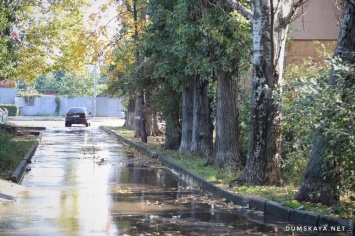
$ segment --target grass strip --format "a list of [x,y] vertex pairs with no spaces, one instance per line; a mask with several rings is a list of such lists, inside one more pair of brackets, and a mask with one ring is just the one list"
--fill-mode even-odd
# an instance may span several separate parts
[[[285,183],[281,186],[261,186],[243,185],[230,187],[229,183],[237,178],[240,172],[229,169],[226,169],[223,173],[217,166],[211,166],[205,167],[206,160],[195,156],[182,156],[176,151],[167,151],[162,148],[162,139],[150,138],[147,143],[142,143],[139,138],[134,141],[145,146],[158,153],[163,154],[177,163],[189,169],[207,180],[216,184],[224,188],[245,196],[255,196],[275,201],[291,208],[310,211],[325,215],[329,215],[335,217],[339,217],[347,219],[351,219],[355,213],[355,201],[352,200],[355,193],[349,193],[341,197],[340,201],[335,203],[330,207],[319,204],[314,204],[307,202],[301,203],[294,199],[294,196],[300,187],[293,184]],[[134,140],[134,131],[123,126],[117,127],[112,127],[108,126],[107,128],[112,130],[118,134],[130,140]],[[303,176],[299,176],[299,180],[293,182],[300,182],[302,177]],[[160,140],[157,143],[156,140]]]
[[9,178],[18,165],[32,146],[37,137],[32,135],[15,136],[7,133],[1,130],[0,131],[0,178],[4,179]]

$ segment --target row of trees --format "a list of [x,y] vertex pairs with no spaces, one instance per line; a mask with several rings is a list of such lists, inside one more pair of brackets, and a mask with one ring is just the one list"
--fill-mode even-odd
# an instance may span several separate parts
[[50,94],[62,96],[75,97],[79,96],[86,97],[93,96],[94,92],[94,85],[96,87],[96,93],[99,94],[105,91],[106,87],[106,83],[107,77],[100,75],[96,75],[96,86],[94,81],[94,73],[88,71],[87,75],[82,76],[78,76],[72,73],[65,71],[61,71],[57,72],[54,72],[43,75],[40,76],[30,82],[25,83],[19,80],[17,86],[19,90],[19,95],[32,95],[26,92],[30,90],[35,90],[38,95],[45,94]]
[[0,74],[0,79],[22,80],[29,82],[42,75],[53,72],[68,71],[77,75],[81,75],[86,74],[87,65],[97,63],[98,59],[98,53],[100,46],[100,38],[103,33],[99,28],[89,24],[85,16],[85,11],[89,5],[87,0],[80,0],[76,1],[66,0],[44,1],[22,0],[4,0],[0,2],[0,47],[1,51]]
[[[145,142],[147,125],[154,116],[148,115],[151,111],[159,111],[166,122],[166,137],[165,148],[178,150],[183,154],[190,154],[207,158],[206,165],[218,165],[222,170],[227,168],[242,169],[238,182],[262,185],[279,185],[281,178],[281,163],[282,123],[281,119],[284,54],[289,23],[296,17],[297,9],[308,1],[303,0],[291,1],[264,0],[258,1],[230,1],[151,0],[147,3],[143,0],[122,1],[118,7],[125,12],[118,37],[119,42],[115,52],[116,64],[108,69],[111,91],[120,91],[129,99],[128,114],[126,124],[135,130],[135,136],[141,136]],[[303,201],[323,202],[328,205],[339,197],[339,186],[345,158],[339,158],[340,153],[334,154],[329,142],[339,142],[329,132],[325,134],[324,127],[318,130],[314,143],[311,159],[301,188],[296,198]],[[353,21],[354,1],[347,0],[339,42],[335,55],[350,63],[354,63]],[[252,70],[251,103],[249,108],[244,99],[240,82]],[[335,71],[333,68],[330,82],[331,88],[336,88],[340,80],[332,78]],[[244,125],[249,125],[248,134],[242,133]],[[250,109],[247,119],[243,114],[245,108]],[[349,77],[345,86],[350,86],[353,80]],[[332,112],[325,112],[323,116],[328,116]],[[246,146],[245,135],[249,135]],[[215,127],[215,139],[212,138]],[[330,141],[330,135],[335,139]],[[350,146],[353,141],[347,141]],[[354,153],[350,151],[348,157]]]
[[14,13],[14,8],[11,3],[13,2],[9,0],[7,1],[0,1],[0,80],[5,79],[14,75],[18,57],[19,56],[17,50],[18,49],[19,37],[16,32],[12,31],[12,26],[16,20],[16,17]]
[[[90,17],[93,26],[91,30],[85,26],[82,13],[85,2],[64,0],[54,2],[26,1],[0,1],[4,6],[0,11],[2,21],[0,38],[10,44],[0,44],[2,57],[6,57],[0,69],[21,78],[30,80],[51,71],[65,70],[80,73],[86,64],[102,62],[106,66],[101,68],[108,76],[108,91],[113,94],[119,94],[127,98],[127,108],[126,125],[135,130],[135,136],[147,141],[147,135],[160,135],[157,125],[157,112],[166,121],[165,148],[178,150],[183,154],[190,154],[206,158],[206,165],[217,165],[222,169],[242,170],[238,182],[262,185],[279,185],[281,180],[282,112],[285,95],[282,91],[284,57],[288,26],[306,0],[149,0],[134,0],[110,1],[101,7],[99,12]],[[349,130],[353,117],[350,112],[354,105],[353,84],[354,44],[354,0],[346,0],[346,6],[335,56],[343,61],[331,71],[327,94],[334,94],[335,102],[330,99],[316,124],[318,131],[314,139],[311,157],[301,189],[297,195],[297,199],[329,204],[339,197],[338,187],[352,187],[342,180],[351,177],[354,170],[351,160],[353,156],[354,136]],[[112,39],[107,33],[106,27],[96,24],[105,12],[114,6],[117,11],[117,35]],[[252,70],[251,89],[245,88],[242,84]],[[21,30],[22,36],[9,37],[15,30],[14,25]],[[334,112],[341,113],[341,122],[333,122]],[[291,132],[288,138],[297,142],[295,132]],[[302,96],[296,95],[295,104]],[[297,105],[292,105],[292,109],[297,109]],[[324,87],[318,87],[318,93]],[[7,74],[1,72],[2,77]]]
[[[127,124],[134,124],[135,136],[142,136],[144,141],[144,110],[148,107],[161,111],[167,123],[165,148],[179,149],[181,153],[188,153],[209,158],[207,164],[216,164],[223,169],[227,166],[233,169],[244,169],[239,181],[255,184],[279,184],[281,160],[280,153],[281,133],[280,104],[279,97],[282,79],[284,54],[288,25],[294,17],[297,10],[305,1],[246,1],[242,2],[226,1],[153,1],[138,1],[124,1],[123,4],[132,15],[132,26],[123,21],[123,34],[127,34],[127,28],[131,29],[131,37],[120,37],[126,39],[122,44],[133,44],[135,53],[131,55],[130,74],[125,78],[128,83],[121,83],[121,90],[131,95],[131,99],[135,98],[134,115],[135,121]],[[252,96],[249,143],[247,153],[242,153],[240,145],[239,110],[240,106],[239,81],[250,69],[250,62],[253,53],[252,68],[253,73],[252,84]],[[213,119],[215,120],[216,136],[213,143]],[[121,75],[123,71],[116,71],[116,76],[125,77]],[[150,20],[149,25],[146,21],[147,12]],[[122,58],[117,57],[118,62],[122,63]],[[247,9],[253,4],[252,11]],[[112,84],[117,87],[115,80]],[[123,53],[119,47],[118,52]]]

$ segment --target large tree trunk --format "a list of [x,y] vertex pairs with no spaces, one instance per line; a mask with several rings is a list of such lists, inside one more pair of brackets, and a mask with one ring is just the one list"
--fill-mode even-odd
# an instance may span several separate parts
[[171,91],[169,93],[170,97],[165,99],[167,100],[165,101],[168,105],[167,107],[169,110],[164,113],[163,117],[166,123],[165,142],[164,147],[165,149],[176,150],[178,149],[180,144],[181,138],[181,125],[180,121],[181,115],[180,116],[181,104],[181,94],[175,91],[171,88],[167,88]]
[[[336,187],[338,183],[339,179],[339,174],[333,171],[331,172],[328,171],[335,168],[335,163],[331,165],[323,159],[328,147],[328,141],[326,137],[320,132],[318,132],[314,139],[311,157],[306,170],[303,182],[302,181],[301,187],[297,194],[295,195],[295,199],[299,201],[304,201],[317,203],[319,202],[325,205],[331,205],[333,201],[338,200],[338,197],[336,193]],[[326,175],[324,171],[328,172]]]
[[141,138],[143,142],[147,142],[147,139],[145,127],[145,123],[144,104],[144,98],[141,92],[137,91],[136,90],[135,111],[135,117],[134,134],[134,138],[141,137]]
[[208,157],[211,155],[213,147],[213,125],[211,117],[211,110],[210,106],[211,100],[208,94],[208,86],[209,84],[207,80],[201,80],[199,75],[194,78],[194,90],[193,113],[193,122],[192,139],[190,153],[202,157]]
[[157,113],[153,106],[151,104],[151,95],[148,91],[145,96],[146,104],[144,111],[146,123],[146,135],[149,136],[158,136],[162,134],[162,133],[159,129],[158,124]]
[[182,95],[182,133],[181,142],[180,146],[179,151],[181,154],[185,154],[189,152],[191,147],[192,134],[193,120],[193,103],[194,99],[193,94],[193,89],[192,89],[188,87],[183,90]]
[[146,129],[146,135],[149,136],[156,136],[154,135],[153,126],[153,114],[152,107],[150,105],[146,105],[145,107],[144,114],[145,112]]
[[229,76],[228,73],[223,72],[219,72],[217,82],[216,126],[216,138],[215,138],[213,154],[208,160],[207,165],[215,164],[222,168],[228,165],[234,169],[238,169],[242,168],[242,165],[239,147],[239,122],[238,99],[238,79],[234,79]]
[[128,105],[125,116],[125,121],[124,126],[128,127],[129,129],[134,130],[135,120],[135,99],[131,97],[129,99]]
[[280,182],[280,172],[281,162],[280,149],[281,145],[280,104],[278,97],[280,93],[283,69],[284,54],[288,23],[284,22],[291,10],[293,1],[289,0],[282,1],[281,3],[274,0],[260,0],[256,1],[252,1],[253,7],[253,65],[252,92],[251,117],[251,124],[246,167],[239,179],[242,182],[260,185],[278,185]]
[[150,100],[151,100],[149,90],[147,93],[146,91],[145,98],[144,114],[145,122],[145,127],[146,135],[149,136],[154,136],[153,125],[153,112]]
[[[325,129],[319,129],[314,139],[314,144],[313,144],[311,157],[309,162],[300,188],[295,197],[298,201],[308,201],[316,203],[319,202],[326,205],[330,205],[335,201],[339,199],[339,194],[337,189],[340,179],[340,174],[337,170],[341,169],[336,167],[337,163],[335,161],[332,163],[326,160],[326,152],[329,147],[329,138],[321,131]],[[337,46],[334,53],[334,56],[338,56],[344,61],[351,64],[355,64],[355,58],[354,54],[355,50],[355,1],[352,1],[352,5],[348,1],[345,9],[344,16],[341,26]],[[332,68],[330,79],[330,86],[334,87],[338,85],[338,75]],[[323,115],[330,116],[331,112],[325,112]],[[324,119],[330,119],[328,117]]]

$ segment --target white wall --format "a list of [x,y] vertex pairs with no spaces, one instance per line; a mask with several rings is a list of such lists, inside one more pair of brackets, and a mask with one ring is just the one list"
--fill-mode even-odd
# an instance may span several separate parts
[[[22,97],[16,97],[16,103],[20,108],[20,115],[56,115],[56,96],[47,96],[45,97],[41,97],[35,98],[34,105],[32,106],[25,105],[25,99]],[[124,118],[124,114],[121,112],[125,109],[121,103],[122,99],[114,98],[101,97],[97,97],[96,108],[96,116],[109,117],[117,117]],[[60,106],[59,115],[65,115],[70,107],[86,107],[91,114],[94,115],[94,101],[93,97],[75,97],[71,98],[65,97],[60,97]]]
[[19,90],[12,88],[0,88],[0,104],[15,104],[15,98],[17,95],[17,91]]

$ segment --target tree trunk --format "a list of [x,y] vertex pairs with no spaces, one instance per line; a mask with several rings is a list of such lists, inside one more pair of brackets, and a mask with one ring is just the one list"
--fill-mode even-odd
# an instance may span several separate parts
[[[334,169],[336,164],[331,165],[322,158],[325,154],[327,150],[328,145],[328,141],[326,137],[320,132],[318,132],[314,139],[311,157],[306,170],[303,182],[302,181],[301,187],[297,194],[295,195],[295,199],[299,201],[304,201],[317,203],[321,203],[325,205],[331,205],[334,200],[338,200],[338,197],[336,193],[336,188],[339,179],[339,175],[335,172],[330,172],[333,174],[329,174],[329,170]],[[324,175],[325,171],[324,167],[328,173]]]
[[166,106],[170,109],[165,113],[164,112],[163,117],[166,123],[165,142],[164,148],[167,149],[174,150],[178,149],[180,144],[181,138],[181,126],[180,121],[181,115],[180,117],[181,101],[181,94],[176,92],[171,88],[167,88],[170,89],[170,94],[169,92],[170,97],[164,102],[169,103],[169,106]]
[[146,129],[146,135],[149,136],[155,136],[153,129],[153,112],[151,106],[147,105],[145,107],[144,114],[145,112]]
[[125,116],[125,121],[124,126],[128,127],[129,129],[134,130],[135,118],[135,98],[134,100],[131,96],[129,99],[128,105]]
[[[329,148],[329,140],[323,132],[321,131],[325,129],[319,129],[314,139],[314,144],[313,144],[311,157],[309,162],[300,188],[295,197],[298,201],[309,201],[315,203],[319,202],[325,205],[330,205],[335,201],[339,199],[339,192],[337,191],[337,187],[340,181],[340,174],[337,170],[341,169],[336,167],[336,162],[332,163],[326,160],[326,152]],[[355,13],[354,0],[351,5],[348,1],[345,9],[344,16],[341,26],[337,46],[334,53],[334,56],[339,56],[343,61],[351,64],[355,64],[355,58],[354,54],[355,48]],[[330,77],[330,87],[338,86],[338,73],[335,73],[333,66]],[[324,115],[329,117],[331,112],[325,112]],[[329,119],[328,117],[324,119]]]
[[179,151],[181,154],[185,154],[189,152],[191,147],[192,134],[193,118],[193,99],[194,101],[193,93],[193,89],[187,87],[183,90],[182,95],[182,133],[181,142],[180,146]]
[[193,120],[192,139],[190,153],[202,157],[208,157],[211,155],[213,147],[213,125],[211,117],[211,110],[210,106],[211,100],[208,94],[208,86],[209,84],[207,80],[201,80],[198,74],[194,79],[194,90],[193,113]]
[[253,51],[253,66],[252,89],[251,118],[251,126],[248,147],[247,162],[244,171],[238,181],[261,185],[278,185],[280,182],[280,176],[281,158],[280,154],[281,140],[281,124],[279,98],[281,90],[280,84],[282,80],[283,66],[285,46],[288,24],[284,20],[292,8],[292,1],[282,1],[281,6],[269,0],[261,0],[257,1],[252,1],[253,7]]
[[137,91],[136,91],[135,110],[135,117],[134,134],[134,138],[141,137],[143,142],[147,142],[145,126],[145,115],[143,109],[144,111],[144,98],[141,92]]
[[160,129],[158,123],[158,112],[154,109],[153,108],[152,114],[153,114],[152,118],[153,122],[153,133],[155,136],[159,136],[163,135],[163,133]]
[[208,160],[207,165],[211,165],[213,164],[217,165],[223,169],[227,165],[234,169],[238,169],[242,168],[242,165],[239,147],[239,122],[238,99],[238,79],[234,79],[229,76],[228,73],[223,72],[219,72],[217,82],[216,126],[216,138],[215,138],[213,154]]

